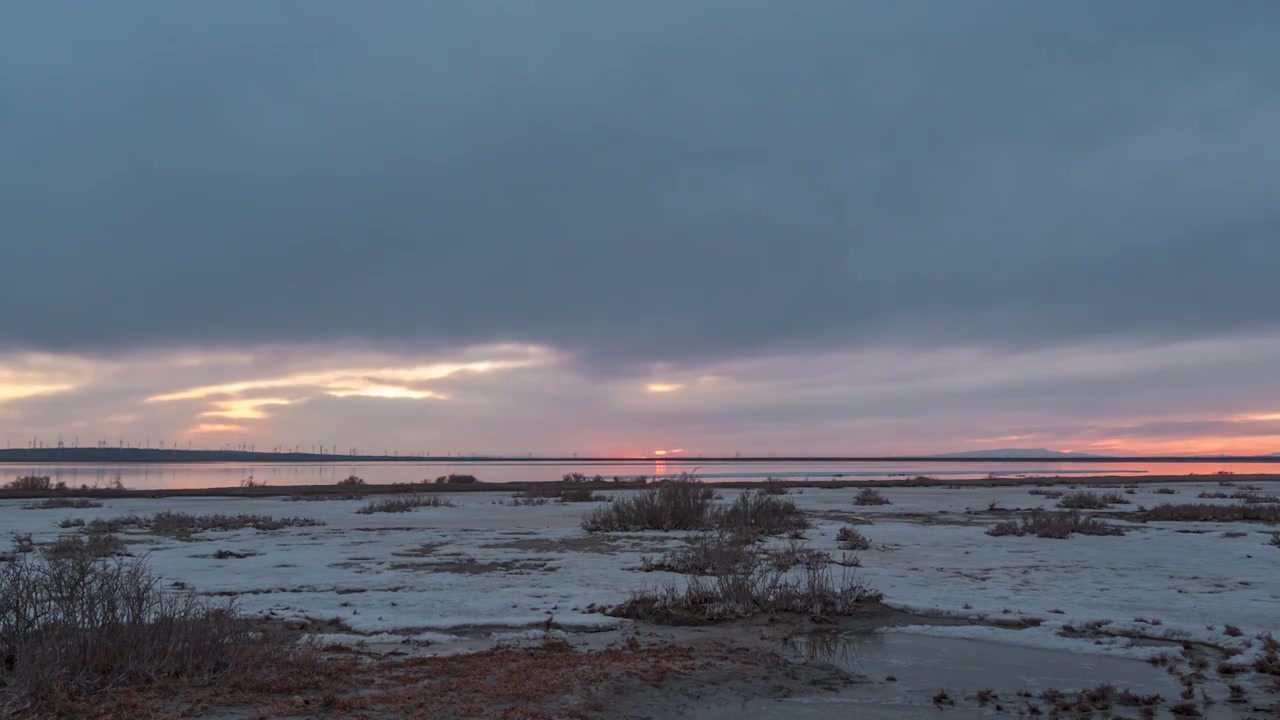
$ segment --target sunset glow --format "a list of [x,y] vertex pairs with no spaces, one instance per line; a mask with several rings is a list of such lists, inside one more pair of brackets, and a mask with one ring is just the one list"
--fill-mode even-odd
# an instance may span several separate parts
[[236,433],[245,433],[249,431],[248,427],[240,425],[230,424],[202,423],[190,429],[189,432],[193,434],[201,434]]
[[0,383],[0,402],[63,392],[73,390],[76,386],[69,384],[8,384]]
[[232,419],[261,419],[267,417],[267,413],[261,409],[274,405],[289,405],[292,401],[281,398],[259,398],[257,399],[229,400],[216,401],[211,404],[216,408],[199,414],[203,417],[220,417]]
[[685,387],[681,384],[661,383],[651,383],[646,386],[646,390],[651,393],[669,393],[677,391]]

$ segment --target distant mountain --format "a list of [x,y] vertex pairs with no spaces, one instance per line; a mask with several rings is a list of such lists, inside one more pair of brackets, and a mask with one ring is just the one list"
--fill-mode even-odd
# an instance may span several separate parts
[[1002,459],[1007,458],[1030,459],[1081,458],[1105,458],[1106,456],[1084,453],[1055,451],[1041,448],[1010,448],[1006,449],[985,450],[942,454],[929,456],[937,458],[966,459]]

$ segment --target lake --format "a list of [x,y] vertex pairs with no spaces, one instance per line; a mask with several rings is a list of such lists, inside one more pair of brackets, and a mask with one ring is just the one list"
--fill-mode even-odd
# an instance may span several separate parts
[[522,461],[464,462],[439,461],[299,463],[172,463],[62,464],[0,463],[0,484],[24,475],[46,475],[71,487],[106,485],[118,478],[130,489],[170,489],[238,486],[246,479],[282,486],[332,484],[354,473],[372,484],[409,483],[452,473],[473,474],[485,482],[554,481],[571,472],[623,479],[673,477],[688,470],[709,481],[762,480],[769,477],[800,480],[832,478],[878,480],[921,475],[960,480],[981,478],[1112,475],[1211,475],[1221,472],[1244,474],[1280,474],[1280,462],[1231,463],[1227,462],[1057,462],[1051,461],[837,462],[801,461],[773,462],[698,462],[687,459],[677,462],[647,459],[587,463]]

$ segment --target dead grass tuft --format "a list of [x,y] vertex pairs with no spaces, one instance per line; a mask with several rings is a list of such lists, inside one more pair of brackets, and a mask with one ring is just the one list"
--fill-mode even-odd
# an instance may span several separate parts
[[858,530],[852,526],[848,525],[840,528],[836,537],[837,541],[842,548],[847,550],[860,551],[870,550],[872,546],[871,541],[867,538]]
[[271,531],[294,527],[305,527],[325,525],[321,521],[304,517],[278,518],[263,515],[243,514],[234,515],[216,514],[200,516],[183,513],[164,511],[151,516],[130,515],[113,518],[92,520],[85,527],[85,531],[92,534],[120,532],[129,529],[136,529],[151,533],[181,536],[210,531],[230,531],[250,528],[261,531]]
[[1260,522],[1270,524],[1280,523],[1280,505],[1256,504],[1222,505],[1186,503],[1188,504],[1164,504],[1155,506],[1142,514],[1142,519],[1150,521],[1231,522]]
[[[695,624],[750,617],[760,614],[797,613],[819,618],[853,614],[863,603],[880,600],[880,596],[859,581],[848,568],[857,565],[856,561],[835,562],[830,555],[794,542],[779,550],[756,552],[742,535],[723,532],[694,536],[686,549],[667,554],[659,564],[647,560],[645,569],[659,569],[689,574],[687,581],[635,592],[628,601],[609,610],[610,615],[675,624]],[[838,579],[830,569],[835,563],[846,566]]]
[[1057,506],[1064,509],[1089,510],[1105,509],[1113,505],[1129,504],[1129,500],[1122,494],[1116,493],[1109,493],[1101,494],[1089,492],[1079,492],[1066,495],[1059,500]]
[[1256,636],[1262,643],[1263,651],[1261,655],[1255,659],[1254,669],[1257,673],[1280,677],[1280,641],[1276,641],[1270,633],[1263,633]]
[[858,492],[854,499],[854,504],[861,506],[868,506],[891,505],[891,501],[876,489],[872,488],[865,488]]
[[986,531],[989,536],[1023,536],[1032,535],[1037,537],[1055,539],[1065,539],[1074,534],[1108,536],[1124,535],[1123,529],[1077,512],[1047,512],[1036,510],[1018,520],[1009,520],[992,526]]
[[1120,692],[1116,699],[1117,704],[1128,706],[1149,707],[1156,706],[1163,702],[1163,697],[1158,694],[1146,695],[1137,694],[1127,689]]
[[387,497],[374,499],[356,510],[357,514],[408,512],[420,507],[454,507],[453,503],[446,498],[433,494],[413,494],[415,495]]
[[658,589],[646,589],[635,592],[630,600],[609,610],[610,615],[674,624],[696,624],[751,617],[762,614],[795,613],[818,619],[855,614],[865,603],[879,601],[882,596],[862,583],[851,570],[845,569],[838,578],[831,571],[831,562],[811,562],[794,571],[780,570],[760,555],[752,553],[747,560],[730,571],[713,576],[691,576],[683,586],[674,583]]

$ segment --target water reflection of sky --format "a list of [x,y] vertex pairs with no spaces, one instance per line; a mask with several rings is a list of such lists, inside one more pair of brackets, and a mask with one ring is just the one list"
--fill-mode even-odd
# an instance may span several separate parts
[[622,479],[678,477],[686,471],[708,481],[782,479],[888,479],[921,475],[962,480],[992,476],[1007,477],[1114,475],[1118,476],[1213,474],[1226,471],[1238,474],[1280,474],[1280,463],[1066,463],[1045,461],[940,463],[898,462],[788,462],[784,463],[736,462],[693,464],[658,459],[618,461],[603,463],[543,463],[527,462],[463,463],[405,462],[284,464],[272,463],[105,464],[0,464],[0,483],[28,474],[47,475],[70,486],[109,484],[118,476],[127,487],[143,489],[217,487],[235,486],[247,479],[277,485],[331,484],[354,473],[373,484],[414,482],[454,473],[475,474],[481,481],[493,482],[556,481],[568,473],[581,473],[589,478]]

